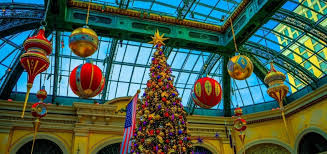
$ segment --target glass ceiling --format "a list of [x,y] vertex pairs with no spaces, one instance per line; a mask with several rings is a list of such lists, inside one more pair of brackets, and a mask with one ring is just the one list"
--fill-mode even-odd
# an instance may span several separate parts
[[[280,11],[284,10],[293,12],[323,27],[327,27],[327,5],[325,1],[319,0],[307,0],[301,1],[289,0],[283,6],[268,22],[258,29],[248,41],[241,46],[246,49],[264,65],[269,70],[269,61],[274,60],[276,64],[276,69],[286,74],[287,79],[286,84],[290,89],[288,96],[303,88],[317,79],[326,76],[327,70],[327,53],[326,42],[299,28],[280,21],[279,18],[286,19],[285,15],[281,15]],[[150,60],[154,50],[150,44],[129,41],[125,40],[117,44],[116,52],[111,50],[113,39],[105,37],[99,37],[100,43],[99,50],[89,58],[102,70],[103,74],[109,73],[108,88],[106,92],[106,100],[110,100],[118,97],[131,96],[139,89],[143,92],[146,83],[149,78],[149,74]],[[159,13],[165,13],[175,17],[178,17],[178,9],[189,3],[193,3],[190,10],[184,18],[222,25],[219,19],[223,16],[228,17],[231,12],[240,2],[239,0],[232,1],[214,0],[203,0],[192,2],[192,0],[166,1],[160,0],[132,0],[127,7],[130,9],[139,9],[153,12],[164,11]],[[168,63],[172,68],[172,73],[175,77],[175,85],[182,99],[183,106],[186,106],[191,99],[190,94],[193,85],[198,78],[202,76],[201,70],[209,58],[217,55],[212,53],[185,49],[178,49],[174,48],[168,56]],[[232,79],[231,103],[233,108],[237,105],[242,107],[256,104],[260,104],[273,101],[273,99],[266,94],[267,88],[263,82],[254,73],[248,79],[241,81]],[[85,59],[80,58],[70,51],[68,44],[68,38],[71,32],[62,32],[60,37],[59,70],[59,83],[57,88],[59,97],[77,97],[71,90],[68,83],[69,73],[77,66],[85,62]],[[9,36],[0,39],[0,86],[3,86],[3,81],[14,62],[22,51],[17,47],[21,47],[24,40],[36,30],[30,30]],[[51,64],[47,71],[36,77],[31,93],[35,93],[44,85],[49,95],[53,94],[54,66],[54,53],[49,57]],[[209,77],[213,78],[222,84],[222,63],[223,57],[219,55],[214,67],[210,70]],[[27,73],[23,72],[12,93],[26,92]],[[93,2],[105,4],[119,7],[119,3],[114,0],[103,1],[93,0]],[[110,52],[114,52],[114,59],[112,65],[107,66],[106,59]],[[211,109],[220,112],[223,108],[223,102]],[[55,44],[55,31],[47,38]],[[301,72],[307,76],[311,75],[310,79],[302,77]],[[225,3],[229,3],[230,9],[226,10]],[[111,67],[111,72],[105,72],[107,67]],[[95,99],[101,99],[102,94],[93,98]],[[304,69],[306,71],[295,72],[291,71]]]

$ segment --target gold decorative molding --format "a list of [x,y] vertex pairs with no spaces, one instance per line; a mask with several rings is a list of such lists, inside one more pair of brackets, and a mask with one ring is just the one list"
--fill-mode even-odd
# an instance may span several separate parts
[[[90,10],[97,11],[103,13],[109,13],[114,14],[136,18],[148,20],[151,20],[164,23],[180,25],[190,27],[201,29],[218,32],[223,33],[225,32],[230,25],[230,21],[232,20],[234,21],[250,2],[250,0],[243,0],[237,7],[233,12],[232,14],[222,26],[215,25],[196,21],[184,19],[184,20],[177,19],[176,17],[166,16],[158,15],[160,14],[150,13],[146,12],[142,13],[138,11],[130,9],[121,9],[116,7],[110,6],[106,6],[102,4],[92,3],[90,5]],[[88,9],[88,2],[79,1],[73,0],[68,0],[68,6],[73,7],[84,9]]]

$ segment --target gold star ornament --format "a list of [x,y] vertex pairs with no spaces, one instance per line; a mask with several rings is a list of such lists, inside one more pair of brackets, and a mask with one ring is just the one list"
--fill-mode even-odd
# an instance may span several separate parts
[[162,42],[164,41],[168,39],[169,38],[163,38],[164,36],[164,34],[163,34],[160,36],[158,29],[157,29],[153,37],[152,36],[152,41],[151,41],[147,43],[153,44],[154,47],[155,45],[159,44],[166,45]]

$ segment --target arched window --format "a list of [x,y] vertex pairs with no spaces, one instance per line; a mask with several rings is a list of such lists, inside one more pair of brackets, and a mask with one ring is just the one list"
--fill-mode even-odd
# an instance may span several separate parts
[[[33,154],[63,154],[63,152],[57,144],[49,140],[45,139],[36,139],[34,146]],[[30,154],[31,152],[32,142],[34,141],[29,141],[21,147],[20,148],[17,152],[16,154]]]
[[309,133],[305,135],[304,135],[300,141],[298,148],[298,153],[301,154],[309,154],[318,153],[327,152],[327,141],[324,137],[319,134],[312,132]]
[[112,144],[105,147],[100,150],[97,154],[119,154],[120,150],[120,144],[122,143],[114,143],[116,144]]
[[200,146],[195,146],[194,149],[194,154],[212,154],[212,152],[205,148]]
[[246,150],[246,154],[275,154],[273,153],[280,154],[291,154],[291,152],[290,152],[285,148],[279,145],[271,143],[260,143],[262,144],[257,144],[252,146],[247,149]]

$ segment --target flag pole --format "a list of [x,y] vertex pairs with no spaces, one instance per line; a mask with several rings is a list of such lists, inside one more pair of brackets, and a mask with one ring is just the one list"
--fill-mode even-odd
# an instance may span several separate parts
[[[140,88],[139,90],[138,88],[137,93],[134,94],[130,100],[129,100],[127,105],[133,100],[136,95],[140,93]],[[127,106],[126,107],[127,109]]]
[[135,95],[140,93],[140,88],[139,90],[138,88],[137,93],[135,93],[129,101],[130,103],[132,101],[135,96]]

